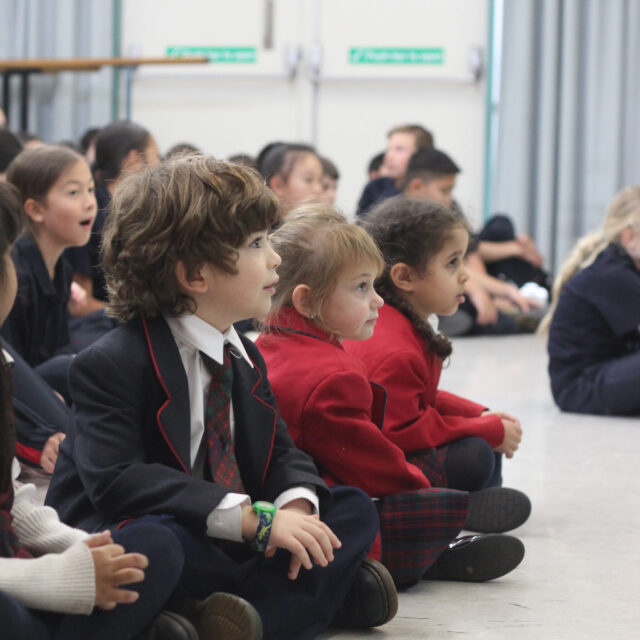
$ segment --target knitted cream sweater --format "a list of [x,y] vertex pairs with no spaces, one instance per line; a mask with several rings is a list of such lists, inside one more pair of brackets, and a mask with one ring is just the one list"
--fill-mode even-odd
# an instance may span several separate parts
[[32,559],[14,558],[0,558],[0,590],[29,608],[76,614],[88,614],[92,612],[95,600],[95,572],[91,551],[82,541],[89,537],[87,533],[61,523],[54,509],[34,503],[35,487],[29,483],[16,489],[14,504],[11,511],[13,518],[13,528],[21,544],[37,557]]

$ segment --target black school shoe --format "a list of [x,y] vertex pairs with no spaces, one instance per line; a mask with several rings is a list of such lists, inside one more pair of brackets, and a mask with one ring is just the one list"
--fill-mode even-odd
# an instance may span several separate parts
[[525,549],[523,544],[519,539],[512,536],[500,534],[487,534],[462,537],[454,540],[429,569],[423,574],[423,580],[445,580],[475,582],[483,582],[496,579],[510,572],[518,566],[524,557]]
[[197,631],[194,627],[187,619],[176,613],[171,611],[162,611],[153,621],[143,634],[139,635],[137,640],[199,640]]
[[366,558],[358,570],[353,583],[331,625],[338,628],[367,628],[380,626],[388,622],[396,615],[398,606],[397,592],[392,578],[388,570],[379,562],[371,558]]
[[482,533],[500,533],[509,531],[523,524],[528,518],[531,512],[531,502],[525,494],[515,489],[499,487],[494,487],[469,493],[468,509],[464,529]]
[[200,640],[261,640],[263,636],[262,621],[256,609],[247,601],[232,594],[219,592],[211,595],[202,601],[189,599],[184,602],[179,609],[180,614],[188,619],[194,626]]

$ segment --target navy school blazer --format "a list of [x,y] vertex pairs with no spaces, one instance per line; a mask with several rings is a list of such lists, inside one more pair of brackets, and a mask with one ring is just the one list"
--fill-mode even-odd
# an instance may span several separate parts
[[[88,531],[97,531],[146,514],[167,514],[200,535],[206,535],[206,518],[229,491],[213,482],[191,476],[190,449],[190,410],[187,378],[175,341],[165,320],[159,317],[151,320],[135,319],[113,330],[78,355],[71,366],[69,382],[75,411],[74,422],[61,446],[59,456],[45,502],[57,510],[62,521]],[[254,364],[253,368],[243,359],[233,359],[233,379],[232,397],[235,419],[235,451],[244,487],[253,500],[273,500],[286,489],[303,484],[316,487],[322,511],[330,499],[330,494],[310,456],[296,448],[279,413],[266,376],[266,366],[258,350],[250,340],[241,335],[247,353]]]

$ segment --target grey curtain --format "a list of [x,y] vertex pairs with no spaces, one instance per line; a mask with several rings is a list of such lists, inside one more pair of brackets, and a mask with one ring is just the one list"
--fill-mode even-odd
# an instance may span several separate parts
[[640,2],[636,0],[503,0],[502,55],[496,123],[491,130],[495,151],[491,165],[489,202],[491,210],[511,213],[518,229],[533,235],[552,269],[556,269],[564,260],[577,238],[600,225],[613,195],[623,186],[640,182]]
[[[113,30],[113,0],[0,0],[0,59],[25,58],[108,57],[112,55]],[[37,135],[47,142],[58,142],[64,140],[76,140],[89,126],[100,126],[111,121],[112,69],[107,67],[97,72],[67,72],[55,74],[31,74],[30,79],[30,102],[28,131]],[[10,128],[15,132],[19,127],[19,108],[17,98],[19,91],[19,79],[13,76],[11,93],[12,99]]]

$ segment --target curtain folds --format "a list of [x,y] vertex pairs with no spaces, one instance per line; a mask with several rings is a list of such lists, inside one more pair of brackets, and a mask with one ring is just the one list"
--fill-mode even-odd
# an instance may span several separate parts
[[[112,55],[113,24],[113,0],[0,0],[0,59],[39,58],[108,57]],[[55,74],[32,74],[29,81],[30,85],[29,132],[37,135],[46,142],[76,141],[88,127],[105,125],[111,118],[112,72],[109,67],[96,72],[67,72]],[[11,93],[12,99],[10,129],[17,131],[19,124],[18,111],[19,78],[13,76]]]
[[629,184],[640,184],[640,39],[640,3],[635,0],[505,0],[503,6],[501,82],[496,132],[496,153],[491,173],[490,210],[507,212],[515,219],[517,229],[532,234],[552,269],[560,267],[577,238],[601,224],[608,204],[619,189]]

